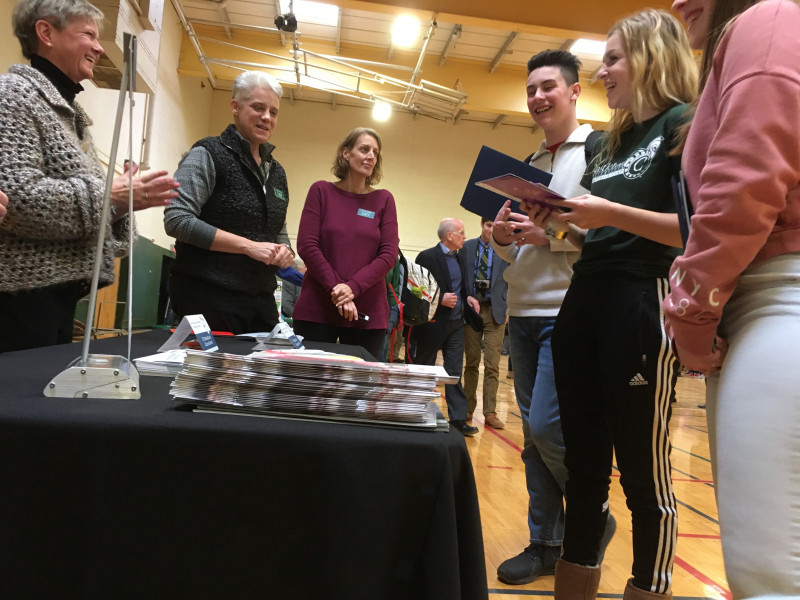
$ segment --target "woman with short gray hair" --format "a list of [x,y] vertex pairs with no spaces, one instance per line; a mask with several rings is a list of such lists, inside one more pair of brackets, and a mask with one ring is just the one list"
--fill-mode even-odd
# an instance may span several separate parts
[[[105,241],[100,283],[107,286],[115,279],[114,258],[128,252],[128,238],[132,221],[128,214],[129,182],[128,171],[114,179],[111,198],[111,224],[100,224],[106,179],[89,132],[90,119],[74,99],[83,89],[79,82],[93,77],[93,69],[104,52],[98,36],[104,13],[85,0],[20,0],[12,13],[13,29],[30,64],[12,64],[8,73],[0,76],[0,187],[8,195],[7,213],[0,227],[0,352],[71,342],[76,302],[89,291],[98,234],[104,233]],[[169,204],[177,184],[165,171],[153,171],[133,180],[134,210]]]
[[271,331],[279,319],[274,293],[277,287],[276,270],[292,265],[294,253],[290,246],[285,221],[289,198],[285,169],[273,158],[274,147],[269,141],[276,126],[282,89],[275,78],[263,72],[247,71],[236,78],[230,103],[233,121],[219,136],[202,139],[193,146],[181,161],[175,175],[181,186],[178,199],[165,210],[164,219],[166,233],[176,238],[176,259],[171,267],[170,296],[173,310],[178,318],[191,314],[203,314],[212,330],[240,333]]
[[93,20],[98,30],[102,30],[103,13],[95,6],[84,0],[42,0],[17,3],[12,16],[12,25],[14,34],[20,42],[22,52],[26,59],[30,59],[39,52],[39,39],[36,27],[36,23],[41,20],[45,20],[59,30],[64,30],[74,19],[85,20]]
[[270,89],[279,99],[282,95],[282,87],[276,78],[267,73],[259,71],[246,71],[237,76],[234,80],[232,98],[238,101],[242,101],[251,96],[255,88],[263,88]]

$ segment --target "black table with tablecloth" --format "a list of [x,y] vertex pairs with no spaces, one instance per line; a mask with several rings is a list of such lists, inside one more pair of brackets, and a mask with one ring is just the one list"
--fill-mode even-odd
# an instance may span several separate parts
[[[63,399],[43,397],[44,385],[81,353],[79,343],[0,354],[0,599],[187,599],[486,599],[487,586],[478,503],[472,465],[460,433],[413,431],[301,420],[196,413],[178,405],[168,394],[169,378],[142,376],[140,400]],[[133,357],[152,354],[169,334],[150,332],[133,336]],[[92,353],[126,354],[126,337],[92,342]],[[253,344],[225,340],[220,349],[244,353]]]

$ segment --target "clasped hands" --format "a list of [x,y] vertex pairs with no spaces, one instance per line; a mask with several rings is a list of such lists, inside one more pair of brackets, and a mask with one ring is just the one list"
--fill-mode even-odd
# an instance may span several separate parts
[[339,283],[334,286],[331,291],[331,299],[334,305],[337,307],[338,313],[348,321],[353,321],[358,319],[358,311],[354,301],[355,296],[351,288],[346,283]]
[[250,241],[247,246],[246,254],[251,258],[269,265],[274,265],[280,268],[285,268],[291,266],[294,260],[294,256],[288,247],[283,244],[268,242],[256,242]]

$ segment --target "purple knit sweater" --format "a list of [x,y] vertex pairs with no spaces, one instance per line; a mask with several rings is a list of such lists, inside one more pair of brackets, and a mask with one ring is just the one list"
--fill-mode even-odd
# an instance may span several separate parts
[[[300,221],[297,243],[298,253],[306,263],[307,271],[293,314],[293,319],[366,329],[386,329],[388,321],[388,306],[386,293],[385,276],[394,266],[398,253],[398,227],[395,200],[389,191],[381,189],[365,194],[348,193],[327,181],[318,181],[312,185],[308,193]],[[354,301],[359,312],[369,315],[370,320],[349,322],[339,314],[331,299],[331,290],[337,283],[346,283],[355,293]]]

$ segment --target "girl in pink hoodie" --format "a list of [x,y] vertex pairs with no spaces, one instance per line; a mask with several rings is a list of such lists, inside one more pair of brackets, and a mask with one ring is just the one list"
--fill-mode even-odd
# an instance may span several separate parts
[[709,434],[727,575],[734,599],[776,595],[800,598],[800,33],[800,4],[790,0],[675,0],[673,6],[688,24],[690,41],[705,54],[701,94],[683,153],[683,171],[695,213],[684,255],[676,259],[670,273],[671,292],[664,303],[668,330],[680,361],[688,368],[706,372]]

